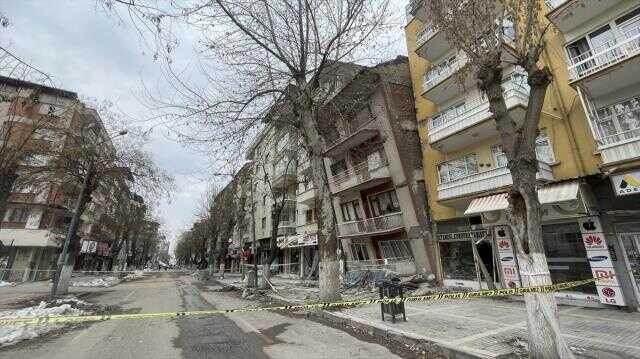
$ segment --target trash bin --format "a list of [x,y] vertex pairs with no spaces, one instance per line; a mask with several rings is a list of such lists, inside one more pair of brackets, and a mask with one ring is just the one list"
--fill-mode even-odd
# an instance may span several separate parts
[[[377,283],[381,299],[386,298],[404,298],[403,287],[399,278],[393,278],[390,280],[382,280]],[[392,319],[392,323],[395,323],[395,316],[402,314],[403,320],[406,321],[406,316],[404,302],[396,303],[392,302],[390,303],[381,303],[381,312],[382,320],[385,321],[385,314],[391,315]]]

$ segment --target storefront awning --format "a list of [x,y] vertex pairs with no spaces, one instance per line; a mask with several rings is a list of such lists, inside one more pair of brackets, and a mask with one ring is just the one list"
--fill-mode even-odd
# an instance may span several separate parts
[[290,235],[283,237],[278,237],[277,242],[278,247],[283,248],[292,248],[310,246],[317,245],[317,233],[302,233],[304,234]]
[[501,193],[494,195],[473,199],[464,214],[467,215],[477,214],[485,212],[504,210],[508,207],[507,193]]
[[[578,181],[567,181],[565,182],[551,184],[543,187],[538,190],[538,197],[541,204],[548,204],[564,202],[578,199],[579,189],[579,185]],[[507,193],[497,194],[473,199],[464,213],[466,215],[480,214],[486,212],[505,210],[508,206]]]
[[538,190],[538,197],[541,204],[547,204],[563,202],[574,200],[578,198],[579,189],[579,185],[578,181],[567,181],[562,183],[551,184],[543,187]]

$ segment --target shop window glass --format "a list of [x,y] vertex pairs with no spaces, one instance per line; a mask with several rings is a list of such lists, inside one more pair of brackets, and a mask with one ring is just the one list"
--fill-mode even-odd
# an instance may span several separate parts
[[445,279],[473,280],[477,282],[477,278],[473,252],[470,241],[458,241],[454,242],[440,242],[440,255]]
[[[586,252],[578,224],[574,223],[568,223],[549,225],[543,225],[543,241],[552,281],[555,283],[580,280],[592,277],[590,266],[586,256]],[[595,285],[592,283],[571,289],[568,291],[578,291],[589,294],[596,294]]]

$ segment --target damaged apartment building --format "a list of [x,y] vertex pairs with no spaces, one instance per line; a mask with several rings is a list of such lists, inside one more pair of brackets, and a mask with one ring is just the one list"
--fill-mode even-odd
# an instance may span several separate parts
[[[402,274],[431,273],[432,247],[429,243],[429,233],[426,194],[424,188],[420,142],[417,130],[408,59],[403,57],[371,67],[339,62],[331,71],[334,81],[327,87],[320,118],[326,143],[325,166],[337,221],[338,237],[346,271],[369,269],[386,269]],[[245,195],[253,198],[254,211],[247,207],[247,221],[242,222],[243,229],[237,231],[231,253],[237,263],[243,252],[251,251],[255,237],[255,253],[260,264],[265,263],[272,245],[278,245],[281,250],[272,267],[272,271],[297,276],[312,277],[317,275],[318,259],[315,188],[311,180],[310,166],[297,129],[277,121],[265,121],[265,128],[252,145],[247,156],[252,168],[252,180],[244,190]],[[277,240],[275,244],[271,239],[272,227],[277,219]],[[279,204],[283,207],[278,219],[273,213]],[[255,233],[251,236],[251,225]]]

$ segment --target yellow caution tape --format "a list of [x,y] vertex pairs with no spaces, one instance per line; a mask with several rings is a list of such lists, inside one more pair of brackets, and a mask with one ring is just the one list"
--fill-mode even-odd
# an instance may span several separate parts
[[589,279],[556,284],[518,288],[446,293],[417,296],[343,301],[325,302],[307,304],[278,306],[254,308],[230,309],[195,311],[130,314],[115,314],[72,316],[48,316],[44,317],[0,318],[0,326],[23,324],[29,324],[34,325],[43,324],[73,322],[91,322],[113,320],[146,319],[151,318],[181,318],[189,316],[207,316],[234,313],[242,313],[268,311],[287,311],[307,309],[323,309],[336,307],[394,303],[435,301],[448,300],[458,300],[528,294],[533,293],[549,293],[571,288],[594,282],[594,278]]

